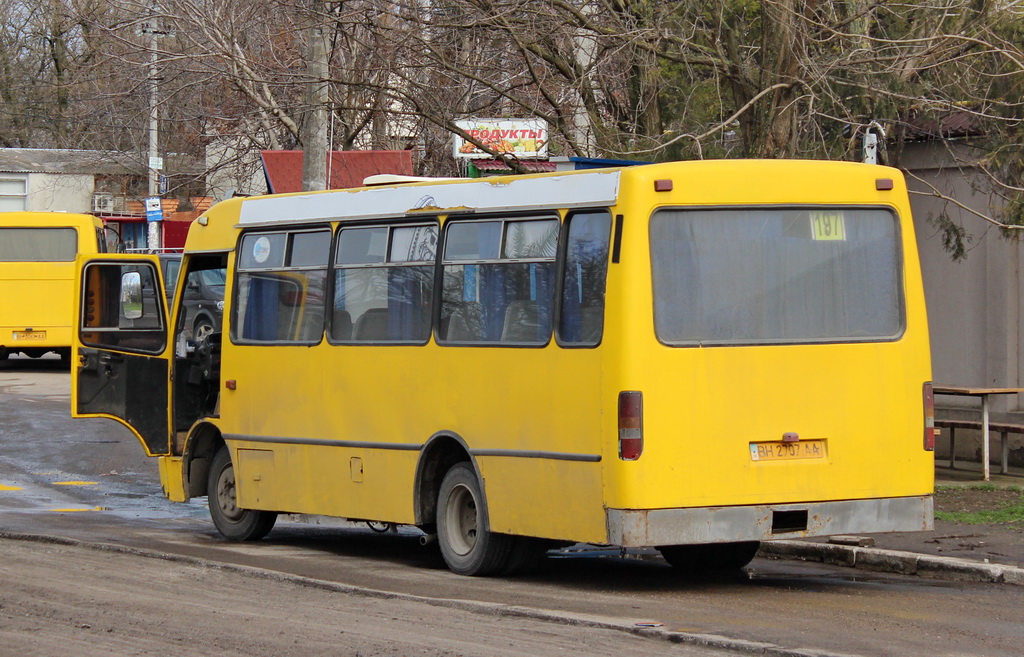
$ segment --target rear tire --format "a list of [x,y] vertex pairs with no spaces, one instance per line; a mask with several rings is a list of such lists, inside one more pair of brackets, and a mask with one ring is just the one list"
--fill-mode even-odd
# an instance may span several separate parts
[[483,576],[502,572],[509,564],[510,552],[513,546],[513,537],[489,532],[485,499],[476,473],[470,465],[464,462],[453,465],[442,481],[438,497],[436,521],[438,541],[442,555],[450,570],[460,575]]
[[265,537],[271,530],[276,522],[277,514],[273,512],[242,509],[237,506],[236,486],[234,472],[229,450],[222,446],[213,457],[208,476],[208,504],[212,520],[219,533],[229,540],[236,541],[254,541]]
[[668,546],[662,546],[658,548],[665,560],[676,569],[690,573],[732,570],[740,569],[749,564],[756,554],[761,544],[757,541],[745,542]]

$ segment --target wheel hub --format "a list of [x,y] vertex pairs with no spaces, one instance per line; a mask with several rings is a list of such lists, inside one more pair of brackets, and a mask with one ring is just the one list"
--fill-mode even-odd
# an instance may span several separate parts
[[233,472],[233,468],[229,467],[224,469],[218,479],[216,494],[216,501],[223,515],[230,520],[237,520],[241,517],[242,513],[237,505],[236,487]]
[[478,530],[478,514],[476,501],[471,491],[465,486],[460,485],[452,490],[446,509],[448,525],[453,531],[449,541],[452,548],[459,556],[464,556],[472,551],[476,543]]

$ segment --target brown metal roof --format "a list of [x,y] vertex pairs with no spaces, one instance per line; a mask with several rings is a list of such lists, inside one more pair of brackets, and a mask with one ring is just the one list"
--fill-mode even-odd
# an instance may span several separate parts
[[903,116],[903,124],[905,129],[904,138],[910,140],[945,139],[981,135],[985,132],[980,118],[976,113],[968,111],[950,111],[939,113],[926,113],[919,110],[912,110]]
[[[361,187],[365,178],[369,176],[384,173],[406,175],[413,175],[412,156],[411,151],[331,151],[328,166],[329,176],[328,189],[337,189]],[[302,190],[303,151],[260,151],[270,193],[298,192]]]
[[[510,172],[514,171],[505,162],[495,159],[476,159],[471,162],[478,170],[489,172]],[[556,171],[556,164],[552,162],[537,160],[518,160],[518,163],[524,167],[527,171],[535,173],[552,172]]]
[[[13,173],[26,173],[135,175],[147,176],[147,165],[142,154],[134,154],[118,151],[52,149],[0,148],[0,172]],[[165,170],[177,174],[194,174],[202,171],[201,163],[191,156],[175,154],[164,157],[166,163]]]

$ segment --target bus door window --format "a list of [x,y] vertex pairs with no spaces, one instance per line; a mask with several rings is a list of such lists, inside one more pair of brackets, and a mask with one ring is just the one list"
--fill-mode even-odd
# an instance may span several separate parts
[[345,228],[339,231],[334,278],[334,299],[330,336],[333,341],[423,343],[429,339],[437,242],[437,224]]
[[243,236],[239,248],[238,273],[233,311],[232,338],[237,341],[258,343],[281,342],[312,344],[319,342],[324,332],[325,294],[331,232],[325,229],[266,233],[250,233]]
[[608,266],[611,215],[606,211],[575,212],[569,219],[558,331],[559,342],[566,345],[592,346],[600,342],[603,334],[606,278]]
[[98,348],[106,348],[146,354],[160,354],[166,343],[160,300],[155,293],[157,289],[155,268],[147,264],[89,263],[84,271],[85,287],[85,298],[82,309],[80,338],[83,345]]
[[550,338],[554,304],[555,262],[559,224],[558,219],[542,219],[454,222],[448,226],[443,266],[443,285],[441,315],[442,341],[529,344],[544,345]]

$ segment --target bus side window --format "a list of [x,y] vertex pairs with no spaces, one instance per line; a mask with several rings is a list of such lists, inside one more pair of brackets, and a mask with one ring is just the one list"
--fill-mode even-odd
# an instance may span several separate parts
[[605,211],[577,212],[570,216],[563,277],[561,305],[558,329],[558,339],[560,344],[571,346],[594,346],[600,342],[603,334],[606,280],[607,273],[611,222],[611,215]]
[[287,232],[263,233],[254,232],[243,236],[239,247],[237,285],[231,330],[233,339],[243,342],[269,343],[274,342],[312,344],[321,341],[325,323],[325,296],[330,245],[330,230],[302,230]]
[[334,301],[329,337],[335,342],[426,343],[430,334],[437,238],[437,224],[343,228],[339,231],[334,276]]
[[448,226],[443,264],[443,284],[440,341],[451,343],[476,343],[530,345],[543,346],[550,340],[554,304],[555,270],[559,225],[558,219],[540,218],[520,220],[458,221]]

